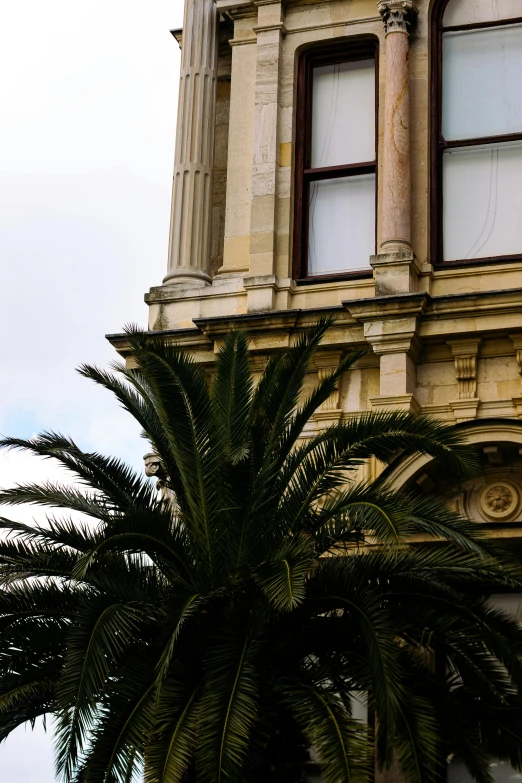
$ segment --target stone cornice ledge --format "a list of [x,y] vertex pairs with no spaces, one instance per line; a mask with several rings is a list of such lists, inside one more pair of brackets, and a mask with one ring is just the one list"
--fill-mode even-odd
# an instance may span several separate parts
[[459,294],[451,294],[431,297],[430,312],[430,317],[436,317],[456,316],[467,317],[471,313],[484,314],[519,312],[522,306],[522,288],[512,289],[492,290],[480,292],[471,292]]
[[216,0],[216,6],[218,11],[223,14],[231,17],[244,16],[252,16],[256,14],[258,6],[271,5],[279,3],[284,7],[285,3],[285,0]]
[[429,305],[430,297],[425,291],[416,293],[410,293],[343,301],[342,305],[356,321],[363,323],[367,321],[381,320],[392,318],[402,318],[406,316],[416,316],[424,313]]
[[216,6],[219,12],[224,13],[232,13],[237,11],[254,10],[256,6],[252,0],[216,0]]
[[361,322],[414,315],[420,315],[423,319],[436,320],[447,318],[466,318],[472,315],[501,315],[522,312],[522,288],[432,296],[425,292],[409,293],[343,301],[342,305],[357,321]]

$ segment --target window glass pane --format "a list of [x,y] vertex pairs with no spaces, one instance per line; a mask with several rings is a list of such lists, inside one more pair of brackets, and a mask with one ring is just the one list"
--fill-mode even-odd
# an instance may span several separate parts
[[352,706],[352,717],[364,723],[368,724],[368,715],[367,694],[364,692],[361,691],[357,692],[352,692],[351,700]]
[[312,143],[311,166],[315,168],[370,161],[375,160],[375,59],[316,67],[313,73],[312,125]]
[[522,132],[522,24],[513,26],[461,32],[445,33],[443,37],[443,87],[442,132],[445,140],[468,139]]
[[310,201],[308,274],[312,275],[343,272],[342,271],[369,267],[369,256],[375,253],[375,174],[369,174],[314,182],[310,183]]
[[515,18],[522,16],[521,4],[520,0],[450,0],[446,8],[443,18],[443,22],[444,26],[452,26]]
[[443,194],[444,260],[458,260],[522,254],[522,141],[503,144],[461,148],[446,151],[443,160]]

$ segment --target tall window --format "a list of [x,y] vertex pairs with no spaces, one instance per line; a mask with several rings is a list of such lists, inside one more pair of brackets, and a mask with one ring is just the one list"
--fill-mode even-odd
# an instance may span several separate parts
[[476,260],[522,258],[522,0],[451,0],[441,3],[435,15],[436,55],[438,90],[435,149],[435,177],[437,192],[434,196],[434,260],[449,262],[469,262]]
[[301,58],[298,85],[298,103],[296,149],[296,204],[294,236],[294,278],[315,279],[319,276],[355,274],[369,271],[369,258],[375,251],[376,175],[376,47],[371,41],[353,46],[346,45],[308,52]]

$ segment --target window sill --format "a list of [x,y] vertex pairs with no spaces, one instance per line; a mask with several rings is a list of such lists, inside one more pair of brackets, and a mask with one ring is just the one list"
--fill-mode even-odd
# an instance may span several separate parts
[[329,283],[347,281],[361,279],[371,279],[373,276],[373,269],[366,269],[356,270],[349,272],[345,272],[338,274],[332,274],[318,275],[300,278],[295,280],[296,286],[305,286],[309,285]]
[[522,254],[515,255],[477,259],[472,259],[438,262],[433,264],[434,271],[439,271],[450,268],[484,266],[505,264],[512,263],[522,263]]

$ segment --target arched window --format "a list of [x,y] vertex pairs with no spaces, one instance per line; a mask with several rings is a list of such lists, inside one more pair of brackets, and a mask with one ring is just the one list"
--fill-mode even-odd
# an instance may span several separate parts
[[432,258],[434,262],[456,263],[499,260],[522,259],[522,0],[443,0],[435,8],[433,21],[434,109],[432,120],[433,129]]

